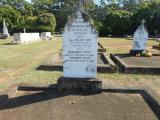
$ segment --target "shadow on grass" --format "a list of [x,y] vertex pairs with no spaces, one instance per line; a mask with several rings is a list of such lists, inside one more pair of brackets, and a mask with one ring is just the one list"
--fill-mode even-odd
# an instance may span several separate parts
[[63,71],[63,65],[41,65],[37,67],[36,70],[45,71],[61,71],[59,72]]
[[18,44],[7,43],[5,43],[3,44],[0,45],[16,45]]
[[[27,94],[23,96],[19,96],[14,98],[6,98],[6,99],[0,106],[0,110],[11,109],[23,106],[28,105],[35,103],[52,99],[54,99],[71,95],[82,96],[87,96],[95,94],[100,94],[100,92],[99,91],[95,92],[97,91],[72,91],[58,92],[57,89],[57,85],[55,84],[48,87],[28,87],[22,86],[18,87],[18,90],[21,91],[26,91],[31,92],[32,90],[32,93],[27,93]],[[114,93],[131,94],[140,94],[144,100],[157,117],[159,120],[160,118],[160,105],[149,93],[144,90],[134,89],[103,89],[102,92]],[[6,97],[8,95],[2,95]]]

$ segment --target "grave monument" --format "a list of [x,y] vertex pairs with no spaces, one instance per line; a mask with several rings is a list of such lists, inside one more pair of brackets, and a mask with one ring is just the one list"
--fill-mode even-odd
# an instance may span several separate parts
[[160,56],[153,53],[153,54],[148,50],[146,49],[147,45],[146,45],[148,37],[148,33],[146,28],[144,24],[145,22],[146,21],[142,20],[142,23],[135,32],[134,35],[133,42],[133,46],[131,51],[130,49],[130,53],[116,54],[111,54],[110,56],[112,60],[116,63],[119,69],[119,72],[133,74],[160,74],[160,63],[158,59],[160,59]]
[[134,33],[133,42],[133,46],[131,52],[130,50],[130,54],[136,55],[138,53],[142,54],[142,52],[146,50],[146,45],[148,38],[148,32],[144,24],[145,24],[145,20],[142,20],[142,23],[137,29]]
[[98,40],[97,42],[98,37],[98,33],[92,25],[90,21],[92,21],[91,20],[88,14],[84,12],[83,8],[83,4],[82,0],[79,0],[79,8],[73,16],[69,19],[67,24],[66,24],[64,33],[63,34],[63,68],[64,76],[59,79],[59,85],[61,89],[97,89],[101,88],[101,82],[96,79],[97,71],[97,62],[98,44]]
[[8,30],[5,23],[5,20],[3,20],[3,33],[2,37],[6,38],[10,36],[8,32]]
[[51,40],[52,38],[51,32],[42,32],[40,35],[41,39],[44,40]]
[[14,33],[14,38],[12,42],[14,44],[18,44],[29,43],[37,41],[38,41],[42,40],[40,38],[40,34],[38,33]]

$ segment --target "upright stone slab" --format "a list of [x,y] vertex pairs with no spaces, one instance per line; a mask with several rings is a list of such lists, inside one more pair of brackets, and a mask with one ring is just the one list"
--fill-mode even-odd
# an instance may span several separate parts
[[48,40],[52,39],[52,37],[51,32],[42,32],[40,35],[42,40]]
[[82,16],[82,11],[78,10],[80,11],[77,11],[74,17],[70,19],[68,23],[65,27],[65,30],[63,34],[63,63],[64,61],[63,67],[64,77],[75,78],[96,78],[97,70],[97,59],[98,43],[97,41],[98,35],[97,31],[93,28],[89,20],[85,21],[83,17]]
[[142,22],[142,26],[141,24],[136,31],[135,31],[133,39],[133,46],[131,51],[129,52],[132,54],[142,53],[145,49],[146,51],[146,46],[148,45],[146,45],[148,38],[148,33],[146,28],[144,24],[145,23],[144,19]]
[[10,36],[8,32],[8,30],[5,23],[5,20],[3,20],[3,35],[2,36],[7,38],[8,37]]

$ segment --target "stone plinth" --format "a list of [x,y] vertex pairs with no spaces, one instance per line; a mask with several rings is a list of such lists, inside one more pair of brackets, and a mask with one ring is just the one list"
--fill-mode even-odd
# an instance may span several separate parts
[[73,91],[77,90],[80,91],[78,90],[83,91],[101,91],[102,89],[102,81],[96,80],[98,79],[90,78],[74,78],[60,77],[58,80],[58,90],[61,91],[72,90],[70,91],[74,90]]

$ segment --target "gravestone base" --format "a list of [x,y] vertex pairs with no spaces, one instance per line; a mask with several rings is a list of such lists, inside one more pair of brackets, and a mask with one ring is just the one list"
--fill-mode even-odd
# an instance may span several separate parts
[[102,81],[98,80],[94,78],[72,78],[64,77],[60,77],[58,80],[58,85],[57,83],[58,87],[58,91],[86,91],[101,92],[102,90]]
[[145,50],[130,50],[130,55],[136,55],[138,53],[143,54],[141,53]]
[[7,39],[9,37],[7,36],[2,35],[1,34],[0,39]]

